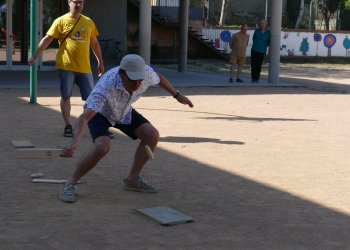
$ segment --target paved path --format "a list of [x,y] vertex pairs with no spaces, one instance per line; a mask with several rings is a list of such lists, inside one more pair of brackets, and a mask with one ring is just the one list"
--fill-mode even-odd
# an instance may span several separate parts
[[[244,78],[245,83],[229,83],[227,76],[215,74],[193,72],[189,71],[180,73],[175,70],[159,67],[155,67],[155,70],[161,73],[169,79],[174,86],[179,87],[232,87],[230,86],[249,87],[261,86],[268,87],[283,87],[300,86],[300,84],[286,83],[282,82],[273,84],[269,84],[266,79],[262,79],[259,83],[251,83],[248,78]],[[29,71],[1,71],[0,88],[29,88],[30,82],[30,78]],[[56,71],[38,71],[38,88],[58,88],[58,77]],[[97,79],[96,75],[94,79]]]

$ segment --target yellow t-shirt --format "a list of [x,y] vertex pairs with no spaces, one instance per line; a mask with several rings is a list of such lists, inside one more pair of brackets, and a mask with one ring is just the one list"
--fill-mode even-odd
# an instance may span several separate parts
[[56,55],[56,67],[59,69],[72,71],[82,73],[91,73],[90,58],[90,38],[95,37],[99,35],[96,27],[93,21],[89,18],[83,15],[82,14],[78,22],[72,31],[62,45],[62,42],[71,30],[75,24],[77,20],[70,17],[68,13],[56,19],[46,34],[55,38],[59,40],[60,47]]

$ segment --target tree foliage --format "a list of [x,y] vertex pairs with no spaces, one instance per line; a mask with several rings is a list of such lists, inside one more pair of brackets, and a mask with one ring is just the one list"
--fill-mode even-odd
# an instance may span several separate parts
[[329,22],[332,16],[337,12],[340,7],[345,1],[350,2],[346,0],[315,0],[315,2],[317,5],[319,10],[322,15],[326,25],[326,30],[329,30]]
[[345,0],[344,3],[344,9],[348,11],[350,10],[350,0]]

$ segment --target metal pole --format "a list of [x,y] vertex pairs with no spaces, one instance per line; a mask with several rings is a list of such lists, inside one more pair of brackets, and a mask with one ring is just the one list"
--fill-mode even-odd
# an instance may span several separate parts
[[186,72],[187,64],[188,41],[188,22],[189,4],[189,0],[180,0],[179,13],[180,34],[179,55],[179,59],[178,72]]
[[281,0],[272,0],[271,21],[271,32],[270,55],[270,61],[268,79],[268,83],[277,83],[279,82],[280,60],[280,44],[281,36],[282,14],[282,9],[283,5]]
[[268,16],[268,0],[265,0],[266,5],[265,8],[265,19],[267,22]]
[[[30,50],[31,58],[34,54],[37,46],[37,29],[36,25],[37,15],[37,1],[39,0],[31,0],[30,15]],[[37,64],[35,63],[34,62],[30,68],[30,103],[32,104],[36,104],[37,102]]]

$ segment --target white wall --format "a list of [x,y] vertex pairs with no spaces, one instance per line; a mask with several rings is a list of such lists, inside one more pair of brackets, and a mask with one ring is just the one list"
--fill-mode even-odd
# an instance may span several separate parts
[[[282,31],[281,34],[281,49],[280,47],[281,56],[302,56],[304,52],[300,51],[303,40],[307,38],[307,41],[303,43],[308,43],[308,51],[305,50],[306,56],[317,56],[326,57],[328,54],[328,48],[324,44],[324,37],[329,34],[334,35],[336,39],[336,43],[334,45],[331,49],[331,56],[339,56],[341,57],[350,56],[350,48],[346,49],[344,46],[344,40],[345,44],[350,43],[350,33],[338,33],[334,32],[326,33],[318,33],[322,36],[322,40],[319,42],[314,41],[314,36],[315,32],[306,32],[286,31]],[[228,43],[224,42],[220,39],[220,35],[223,29],[208,29],[204,28],[203,32],[206,36],[211,38],[215,42],[216,39],[216,44],[220,43],[220,48],[230,52],[229,48]],[[247,56],[250,56],[250,52],[252,44],[252,37],[255,30],[249,30],[250,38],[249,44],[247,50]],[[231,34],[234,34],[240,30],[229,30]]]

